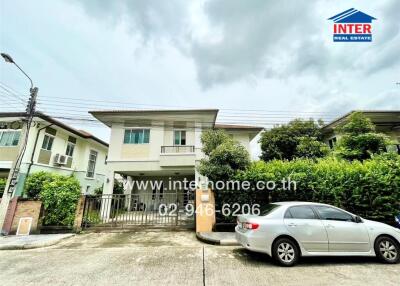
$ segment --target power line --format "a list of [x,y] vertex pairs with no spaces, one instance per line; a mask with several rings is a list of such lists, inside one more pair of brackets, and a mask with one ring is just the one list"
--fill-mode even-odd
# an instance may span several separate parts
[[[110,108],[110,103],[115,104],[115,106],[121,105],[121,107],[134,106],[153,107],[174,108],[180,108],[199,109],[199,107],[189,106],[167,105],[144,104],[138,103],[127,102],[117,101],[112,101],[92,99],[86,99],[84,100],[76,98],[56,97],[52,97],[54,96],[48,98],[45,96],[43,97],[46,98],[46,103],[49,103],[49,101],[56,101],[56,103],[50,103],[55,104],[62,103],[63,105],[68,104],[78,104],[78,106],[82,106],[86,102],[90,103],[92,108],[95,106],[102,106]],[[316,114],[336,114],[331,112],[306,111],[281,110],[276,110],[254,109],[239,109],[219,108],[220,111],[235,111],[252,112],[275,113],[293,113]],[[105,105],[93,104],[93,102],[101,103],[105,103]],[[43,103],[42,99],[39,101]]]
[[23,103],[27,102],[26,101],[18,95],[12,92],[5,87],[1,85],[1,82],[0,84],[0,88],[4,90],[2,91],[5,92],[9,95],[14,97]]

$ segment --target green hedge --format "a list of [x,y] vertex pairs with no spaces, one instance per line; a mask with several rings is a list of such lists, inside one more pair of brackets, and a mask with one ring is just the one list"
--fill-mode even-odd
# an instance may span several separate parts
[[[282,161],[276,160],[268,162],[259,161],[254,163],[245,171],[239,173],[235,179],[250,181],[254,187],[258,180],[275,182],[277,186],[273,191],[264,190],[244,191],[233,194],[226,193],[218,195],[220,202],[234,199],[243,202],[288,201],[288,200],[321,202],[338,206],[365,218],[388,222],[392,222],[394,218],[400,211],[400,156],[393,154],[375,155],[372,159],[361,162],[356,160],[351,162],[331,157],[317,160],[299,159],[291,161]],[[285,177],[297,182],[297,190],[284,190],[280,182]]]
[[0,178],[0,199],[2,196],[6,186],[7,178]]
[[25,187],[25,194],[28,198],[39,199],[43,202],[44,210],[43,224],[46,225],[69,226],[73,225],[77,203],[81,193],[81,188],[78,180],[72,176],[66,176],[45,172],[37,172],[28,177]]

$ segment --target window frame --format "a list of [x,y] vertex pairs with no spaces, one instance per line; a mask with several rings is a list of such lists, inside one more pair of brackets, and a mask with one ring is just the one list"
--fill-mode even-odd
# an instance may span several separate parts
[[[332,206],[316,205],[317,206],[313,206],[313,208],[318,216],[320,220],[333,221],[350,222],[355,222],[355,218],[354,215],[336,207]],[[319,207],[323,207],[332,209],[338,212],[343,213],[347,215],[352,219],[350,220],[345,220],[333,219],[329,219],[323,218],[318,209]]]
[[[52,151],[52,149],[54,142],[55,136],[51,134],[47,133],[45,133],[43,137],[43,139],[41,147],[42,150],[51,151]],[[47,143],[46,142],[46,147],[48,147],[48,146],[51,138],[51,144],[50,149],[49,149],[43,147],[45,142],[46,137],[50,138],[49,139]]]
[[[284,214],[284,219],[301,219],[310,220],[312,219],[316,220],[320,219],[318,215],[314,209],[311,205],[294,205],[287,208]],[[294,217],[290,209],[294,208],[298,207],[297,208],[301,207],[305,207],[310,209],[314,215],[314,218],[298,218]],[[286,215],[290,214],[289,215],[289,216]]]
[[[173,132],[173,146],[187,146],[187,130],[185,129],[174,129]],[[176,144],[176,135],[175,135],[178,131],[179,133],[179,144]],[[184,136],[184,144],[182,144],[182,133],[183,131],[185,135]]]
[[[150,134],[151,128],[147,127],[126,127],[125,129],[124,127],[123,144],[137,145],[141,145],[150,144]],[[132,140],[132,131],[140,131],[138,130],[142,130],[143,136],[143,142],[141,143],[136,143],[133,141]],[[145,131],[148,130],[148,142],[144,142],[145,136]],[[129,131],[130,131],[129,140],[129,142],[126,142],[126,132]]]
[[328,144],[330,148],[330,149],[334,149],[335,145],[336,147],[337,142],[337,138],[335,135],[333,138],[332,136],[329,140],[328,138]]
[[[19,145],[21,137],[21,129],[16,130],[14,129],[1,129],[0,132],[0,143],[4,133],[12,133],[11,145],[0,145],[1,148],[6,147],[17,147]],[[17,142],[16,145],[13,144],[15,140],[16,134],[18,134]],[[7,140],[9,140],[8,138]]]
[[[69,157],[73,157],[74,151],[76,146],[77,145],[73,143],[68,141],[67,144],[66,148],[65,155]],[[68,149],[71,145],[72,150],[72,154],[70,154],[72,155],[68,154]]]
[[[94,149],[90,149],[89,151],[88,166],[87,164],[86,174],[86,178],[90,179],[94,179],[95,177],[95,173],[97,161],[98,156],[99,152],[98,151]],[[95,154],[95,159],[93,160],[91,160],[91,155],[93,155],[92,152],[96,153]],[[95,162],[93,164],[93,170],[89,170],[91,169],[91,162]],[[92,176],[89,176],[90,173],[92,173]]]

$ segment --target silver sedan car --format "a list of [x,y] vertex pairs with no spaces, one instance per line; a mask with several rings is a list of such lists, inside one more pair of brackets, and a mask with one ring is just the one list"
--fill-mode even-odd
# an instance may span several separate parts
[[279,202],[268,205],[262,209],[260,215],[238,215],[236,230],[236,238],[243,247],[252,251],[267,253],[283,266],[291,266],[297,263],[300,256],[376,256],[386,263],[397,263],[400,259],[400,230],[385,224],[364,219],[336,207],[324,204],[304,202]]

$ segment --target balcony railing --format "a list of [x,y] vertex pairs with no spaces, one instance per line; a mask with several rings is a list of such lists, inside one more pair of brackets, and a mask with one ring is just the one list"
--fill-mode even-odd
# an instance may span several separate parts
[[174,145],[172,146],[161,146],[161,154],[166,154],[183,153],[194,153],[195,151],[195,146],[191,145]]

